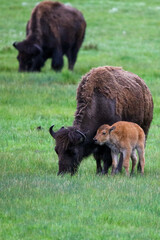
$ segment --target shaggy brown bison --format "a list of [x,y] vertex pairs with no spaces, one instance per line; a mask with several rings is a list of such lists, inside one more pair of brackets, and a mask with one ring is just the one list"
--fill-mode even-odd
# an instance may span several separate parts
[[96,135],[93,140],[97,143],[101,145],[105,144],[106,145],[111,149],[112,163],[112,175],[114,175],[116,171],[118,160],[118,154],[121,153],[123,154],[123,165],[126,171],[126,174],[129,175],[129,160],[131,156],[132,162],[132,167],[131,174],[135,173],[134,172],[134,169],[137,161],[136,150],[138,152],[141,169],[141,175],[143,175],[144,171],[145,159],[144,155],[145,141],[145,135],[143,129],[138,125],[136,123],[124,121],[120,121],[115,123],[111,126],[107,124],[102,125],[97,131]]
[[[145,83],[140,77],[119,67],[113,67],[107,66],[105,67],[100,67],[93,69],[82,78],[77,91],[77,108],[74,121],[73,126],[66,128],[63,127],[56,132],[53,131],[53,126],[50,127],[50,133],[56,141],[56,145],[55,150],[58,155],[59,161],[59,174],[69,172],[72,176],[77,170],[79,165],[83,158],[93,154],[97,164],[97,173],[102,172],[101,159],[103,162],[103,173],[107,173],[112,163],[111,152],[107,146],[98,146],[93,140],[97,130],[101,125],[106,124],[112,125],[114,123],[118,121],[128,121],[134,122],[141,126],[147,136],[148,131],[153,117],[153,103],[151,94]],[[120,170],[123,159],[121,155],[121,159],[119,168]]]
[[72,71],[76,61],[77,55],[83,41],[85,33],[86,23],[83,16],[81,12],[76,9],[58,2],[45,1],[40,3],[33,9],[31,17],[28,23],[26,29],[26,39],[21,42],[16,42],[12,45],[19,51],[19,53],[17,58],[19,62],[19,71],[39,71],[44,64],[47,59],[50,58],[52,59],[52,68],[57,71],[61,70],[63,66],[63,55],[66,55],[68,59],[68,68]]

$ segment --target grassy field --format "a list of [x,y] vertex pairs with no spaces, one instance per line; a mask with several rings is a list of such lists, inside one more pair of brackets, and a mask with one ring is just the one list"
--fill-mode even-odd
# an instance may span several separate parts
[[[68,2],[82,11],[87,22],[87,30],[85,40],[79,53],[74,72],[68,72],[67,67],[67,62],[65,58],[65,65],[62,73],[56,73],[50,69],[50,59],[40,73],[18,73],[17,51],[11,46],[14,41],[19,41],[25,38],[25,25],[30,16],[31,11],[37,2],[32,0],[17,0],[9,1],[1,0],[0,43],[0,240],[50,240],[102,240],[106,239],[131,240],[160,240],[160,119],[160,53],[159,49],[160,41],[159,21],[160,17],[160,0],[145,0],[141,2],[137,0],[109,1],[75,0]],[[76,107],[76,89],[82,75],[89,71],[93,67],[105,65],[122,66],[126,70],[136,73],[145,80],[152,93],[154,101],[154,117],[148,137],[146,149],[146,162],[144,178],[137,175],[131,178],[127,178],[124,173],[114,177],[108,176],[96,176],[96,164],[92,157],[84,160],[80,166],[78,173],[73,177],[67,176],[57,177],[58,165],[58,160],[54,150],[54,143],[48,132],[50,126],[55,123],[55,129],[59,129],[62,125],[67,126],[72,124]],[[38,126],[42,127],[42,131],[37,131]]]

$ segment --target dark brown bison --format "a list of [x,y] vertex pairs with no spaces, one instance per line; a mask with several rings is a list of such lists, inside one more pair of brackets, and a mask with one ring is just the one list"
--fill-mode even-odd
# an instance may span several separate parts
[[[77,91],[77,108],[74,121],[73,126],[66,128],[63,127],[56,132],[53,131],[53,125],[49,130],[51,135],[56,141],[56,145],[55,150],[59,158],[59,174],[68,172],[73,175],[77,170],[79,165],[83,158],[93,154],[97,164],[97,172],[99,173],[102,171],[101,160],[103,161],[103,172],[106,174],[112,163],[110,149],[106,146],[98,146],[93,140],[97,130],[101,125],[106,124],[112,125],[114,123],[118,121],[128,121],[136,123],[141,126],[145,133],[146,137],[153,117],[153,103],[151,93],[143,80],[138,76],[132,73],[125,71],[119,67],[111,67],[107,66],[105,67],[100,67],[93,69],[82,78]],[[120,170],[123,158],[121,154],[121,159],[119,168]]]
[[68,59],[68,68],[72,71],[76,60],[78,51],[80,48],[84,38],[85,33],[86,23],[83,16],[81,12],[76,9],[58,2],[45,1],[40,3],[33,9],[31,17],[27,24],[26,31],[26,39],[21,42],[16,42],[12,45],[19,51],[19,53],[17,58],[19,62],[19,71],[39,71],[44,64],[47,59],[50,58],[52,59],[52,68],[57,71],[61,70],[63,66],[63,55],[66,55]]

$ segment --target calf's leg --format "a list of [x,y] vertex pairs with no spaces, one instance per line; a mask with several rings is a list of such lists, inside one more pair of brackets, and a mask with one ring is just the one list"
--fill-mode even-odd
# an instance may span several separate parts
[[132,176],[134,172],[134,171],[137,161],[136,150],[133,150],[131,154],[132,165],[131,174]]
[[126,174],[128,177],[129,175],[129,161],[131,154],[131,150],[132,149],[128,148],[124,150],[123,153],[123,167],[125,168]]
[[115,175],[118,161],[118,154],[111,151],[112,161],[112,173],[110,174]]
[[145,153],[144,146],[143,145],[139,145],[137,148],[137,151],[139,156],[139,160],[141,168],[141,175],[145,174],[144,173],[145,159],[144,155]]

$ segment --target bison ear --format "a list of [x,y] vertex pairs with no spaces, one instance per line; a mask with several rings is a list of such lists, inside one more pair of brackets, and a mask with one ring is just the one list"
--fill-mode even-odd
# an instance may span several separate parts
[[34,49],[34,50],[36,54],[34,55],[37,55],[41,53],[43,53],[43,51],[41,47],[37,44],[35,44],[33,45]]
[[70,140],[73,145],[77,145],[84,142],[86,138],[86,137],[81,131],[77,130],[74,132],[69,132],[68,136]]
[[81,138],[80,139],[80,143],[84,142],[86,139],[86,135],[80,131],[78,130],[75,131],[79,134],[80,134]]
[[117,127],[114,126],[109,129],[109,134]]

